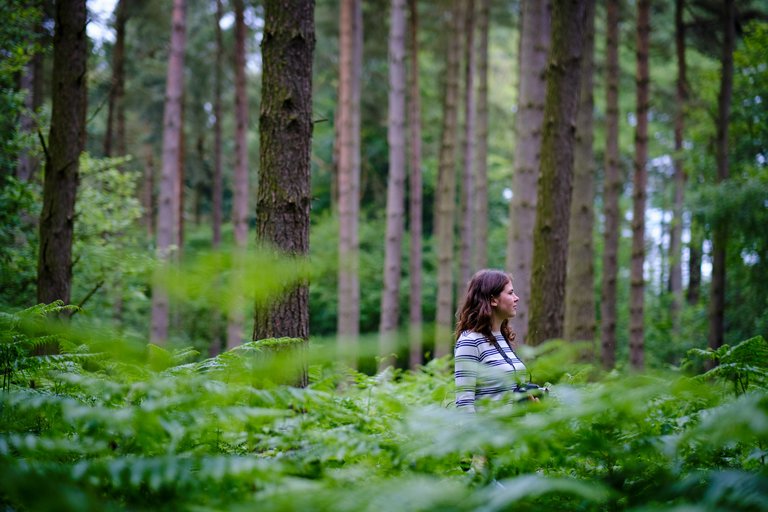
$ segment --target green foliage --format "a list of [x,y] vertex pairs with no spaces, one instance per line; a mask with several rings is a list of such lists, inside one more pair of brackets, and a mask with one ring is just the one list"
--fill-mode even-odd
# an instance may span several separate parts
[[701,376],[702,380],[712,377],[724,380],[733,384],[735,392],[738,395],[746,393],[750,385],[764,388],[768,386],[768,342],[761,336],[755,336],[732,347],[724,345],[715,350],[709,350],[693,349],[689,351],[689,357],[695,357],[714,362],[716,366]]
[[[262,340],[195,363],[196,352],[153,347],[129,357],[99,348],[123,344],[126,340],[104,339],[78,329],[48,328],[62,344],[61,356],[39,357],[14,349],[15,373],[0,394],[0,503],[10,508],[71,510],[154,509],[359,511],[364,510],[630,510],[684,507],[703,509],[757,510],[768,501],[764,458],[768,436],[768,397],[763,381],[757,381],[742,395],[733,399],[720,384],[701,385],[698,379],[672,374],[611,376],[597,383],[571,377],[585,372],[578,353],[563,344],[549,344],[531,363],[534,373],[561,364],[562,370],[548,398],[541,402],[497,407],[472,417],[447,406],[453,394],[452,362],[447,358],[433,361],[417,372],[389,371],[370,377],[336,366],[333,353],[321,345],[304,352],[310,364],[310,387],[301,389],[279,384],[298,360],[297,340]],[[14,344],[27,350],[46,334],[45,318],[62,310],[55,304],[0,316],[3,354]],[[466,472],[471,454],[485,453],[490,461],[487,474]],[[747,340],[731,359],[745,359],[759,341]],[[767,368],[765,357],[751,363]]]

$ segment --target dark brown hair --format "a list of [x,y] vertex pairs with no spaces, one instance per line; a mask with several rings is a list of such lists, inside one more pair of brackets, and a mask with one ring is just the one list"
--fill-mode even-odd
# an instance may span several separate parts
[[[457,314],[456,339],[465,331],[473,331],[485,335],[489,340],[493,338],[492,331],[492,312],[491,299],[500,295],[508,282],[512,282],[511,275],[501,270],[493,269],[484,269],[475,273],[468,284],[464,300]],[[504,319],[501,325],[501,332],[507,342],[511,347],[515,345],[515,333],[512,332],[508,319]]]

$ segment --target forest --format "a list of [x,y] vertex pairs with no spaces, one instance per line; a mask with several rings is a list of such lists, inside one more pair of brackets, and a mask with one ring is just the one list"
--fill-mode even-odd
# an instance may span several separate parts
[[[768,511],[768,5],[762,0],[25,0],[0,0],[0,506],[7,510],[217,510],[416,511],[591,510]],[[520,301],[511,324],[518,354],[546,395],[468,415],[455,406],[454,344],[457,312],[472,274],[487,267],[508,271]]]

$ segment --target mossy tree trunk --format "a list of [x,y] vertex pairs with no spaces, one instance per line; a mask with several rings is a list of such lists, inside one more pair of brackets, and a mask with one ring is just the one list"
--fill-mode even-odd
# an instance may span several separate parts
[[[260,138],[260,168],[256,210],[257,226],[257,243],[261,246],[271,246],[289,255],[304,257],[309,253],[310,197],[310,159],[312,128],[312,60],[315,43],[314,0],[290,0],[286,2],[267,0],[265,4],[265,24],[262,45],[262,93],[259,128]],[[308,282],[301,282],[286,291],[279,300],[265,308],[257,308],[254,318],[253,340],[276,337],[292,337],[307,340],[309,333]]]
[[408,116],[409,138],[409,206],[410,246],[409,269],[410,288],[409,311],[409,332],[410,346],[409,367],[415,369],[422,364],[422,236],[422,214],[423,202],[421,160],[421,107],[419,81],[419,47],[418,38],[419,30],[418,5],[416,0],[408,0],[409,15],[409,27],[408,38],[410,54],[410,65],[408,76]]
[[218,248],[221,243],[221,230],[223,218],[223,190],[222,165],[222,80],[224,53],[222,34],[220,23],[223,16],[223,9],[222,0],[216,0],[215,34],[216,52],[214,83],[214,103],[213,107],[215,120],[214,129],[214,161],[212,181],[212,248]]
[[475,156],[475,219],[474,240],[473,244],[475,249],[474,260],[474,269],[485,268],[488,264],[488,228],[489,218],[488,203],[489,205],[487,166],[488,144],[488,72],[489,38],[489,20],[490,0],[479,0],[479,6],[477,14],[477,37],[478,41],[477,56],[477,76],[478,80],[477,95],[476,141]]
[[650,0],[639,0],[637,6],[636,73],[636,118],[633,192],[632,241],[630,277],[629,332],[630,363],[633,369],[640,370],[644,368],[644,292],[645,288],[644,273],[645,251],[645,214],[647,198],[647,167],[649,91],[649,64]]
[[49,303],[58,300],[70,303],[72,272],[72,251],[76,196],[79,179],[79,159],[85,145],[86,129],[87,83],[87,49],[86,20],[87,16],[85,0],[58,0],[55,4],[55,32],[54,39],[52,85],[53,94],[43,190],[43,203],[39,228],[39,251],[37,285],[37,300],[41,303]]
[[[447,58],[443,76],[445,83],[438,170],[438,191],[435,203],[435,220],[437,263],[437,296],[435,328],[434,357],[441,357],[449,353],[452,344],[451,337],[453,326],[453,274],[456,184],[456,154],[457,124],[460,64],[460,50],[458,37],[450,37],[447,50]],[[451,21],[449,28],[452,34],[458,34],[461,26],[461,0],[452,0]]]
[[565,285],[570,208],[573,173],[573,158],[580,83],[580,70],[583,53],[588,15],[593,0],[571,0],[552,3],[552,42],[547,68],[547,81],[535,226],[534,233],[533,265],[528,343],[535,345],[549,339],[563,337],[564,330]]
[[576,125],[576,140],[574,152],[574,172],[569,231],[566,288],[565,338],[572,341],[583,340],[593,341],[595,334],[594,256],[593,239],[595,193],[594,184],[595,164],[593,150],[593,67],[595,11],[593,3],[589,7],[584,53],[582,61],[580,95]]
[[603,191],[604,215],[601,298],[601,359],[604,368],[611,369],[615,366],[616,350],[617,294],[618,250],[621,218],[619,200],[622,192],[623,174],[620,167],[619,142],[619,97],[618,93],[620,70],[618,53],[619,49],[619,32],[620,0],[608,0],[606,8],[606,55],[605,70],[606,94],[605,149],[604,162],[605,174]]
[[533,251],[533,237],[537,203],[537,185],[541,152],[542,130],[546,89],[546,67],[550,44],[551,4],[548,0],[523,0],[521,4],[521,33],[519,45],[519,69],[526,71],[519,74],[517,115],[515,121],[515,155],[512,184],[513,196],[510,205],[510,227],[506,258],[506,267],[513,275],[515,291],[520,298],[516,315],[511,321],[511,326],[519,343],[527,339],[531,290],[530,286]]

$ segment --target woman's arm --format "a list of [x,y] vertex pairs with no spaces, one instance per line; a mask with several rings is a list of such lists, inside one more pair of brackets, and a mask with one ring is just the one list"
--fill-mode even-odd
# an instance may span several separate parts
[[477,380],[477,367],[479,364],[479,352],[478,345],[472,340],[460,337],[457,341],[455,349],[455,374],[456,404],[459,409],[475,413],[475,396]]

